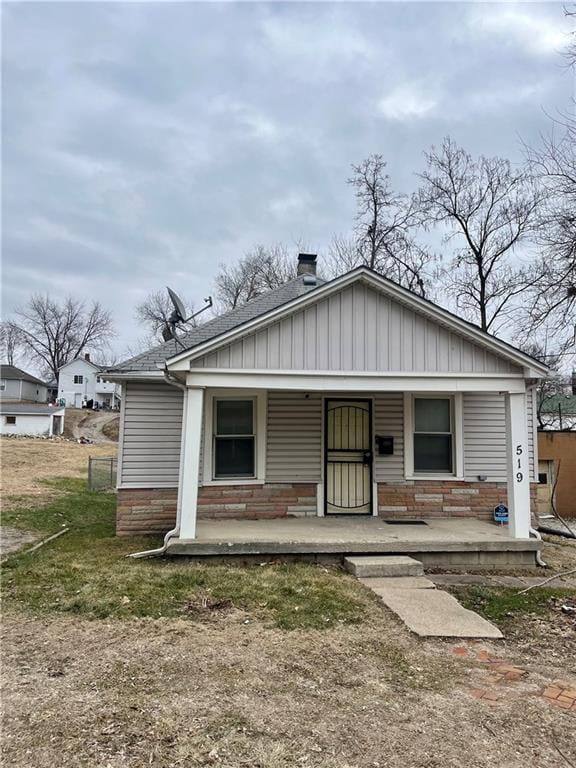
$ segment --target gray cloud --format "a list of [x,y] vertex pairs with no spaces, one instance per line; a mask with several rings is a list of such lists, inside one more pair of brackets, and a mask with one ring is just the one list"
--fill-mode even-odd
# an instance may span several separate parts
[[188,4],[119,4],[21,3],[4,5],[4,115],[3,198],[4,309],[10,312],[34,289],[94,296],[113,310],[127,343],[140,335],[132,319],[133,304],[147,292],[168,283],[199,300],[208,292],[218,263],[232,260],[256,242],[302,242],[322,252],[334,232],[343,232],[352,222],[354,202],[346,182],[350,164],[376,151],[386,156],[394,183],[407,190],[413,187],[424,149],[448,133],[473,152],[506,155],[520,161],[519,136],[532,141],[548,122],[542,108],[551,111],[568,103],[573,84],[558,55],[567,27],[558,4]]

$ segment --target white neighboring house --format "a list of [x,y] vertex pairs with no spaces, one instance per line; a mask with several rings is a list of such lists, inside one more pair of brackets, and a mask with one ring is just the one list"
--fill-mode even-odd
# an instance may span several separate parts
[[46,403],[48,398],[48,391],[47,384],[36,377],[14,366],[2,364],[0,367],[0,400],[5,401],[32,401],[42,403]]
[[44,404],[5,402],[0,409],[1,415],[0,434],[5,435],[36,436],[48,436],[61,435],[64,427],[64,421],[65,409]]
[[96,364],[90,360],[90,356],[87,352],[83,358],[76,358],[60,368],[59,373],[58,402],[66,406],[80,408],[91,400],[100,407],[116,408],[120,401],[118,384],[106,381],[100,376],[103,367]]

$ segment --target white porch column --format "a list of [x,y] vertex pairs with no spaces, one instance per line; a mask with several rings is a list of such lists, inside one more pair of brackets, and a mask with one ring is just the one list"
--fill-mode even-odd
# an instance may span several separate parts
[[510,535],[515,538],[529,538],[529,529],[531,524],[530,501],[530,471],[529,462],[526,399],[526,393],[506,393],[505,397],[507,438],[507,487],[509,514],[509,527]]
[[196,535],[197,503],[203,412],[204,392],[203,388],[188,388],[185,394],[182,449],[178,505],[180,509],[180,539],[194,539]]

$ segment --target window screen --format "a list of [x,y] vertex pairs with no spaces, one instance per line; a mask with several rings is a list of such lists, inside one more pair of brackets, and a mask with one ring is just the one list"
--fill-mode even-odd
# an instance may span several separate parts
[[452,402],[450,398],[414,398],[414,472],[453,473],[453,440],[452,417]]
[[254,400],[217,400],[215,404],[214,425],[214,478],[255,477]]

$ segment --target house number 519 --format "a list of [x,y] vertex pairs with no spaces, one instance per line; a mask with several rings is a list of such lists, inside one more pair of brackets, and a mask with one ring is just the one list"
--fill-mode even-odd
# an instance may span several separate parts
[[[522,469],[521,457],[523,454],[523,448],[521,444],[516,445],[517,465],[517,469],[520,470]],[[521,483],[524,476],[522,471],[518,471],[516,474],[516,482]]]

